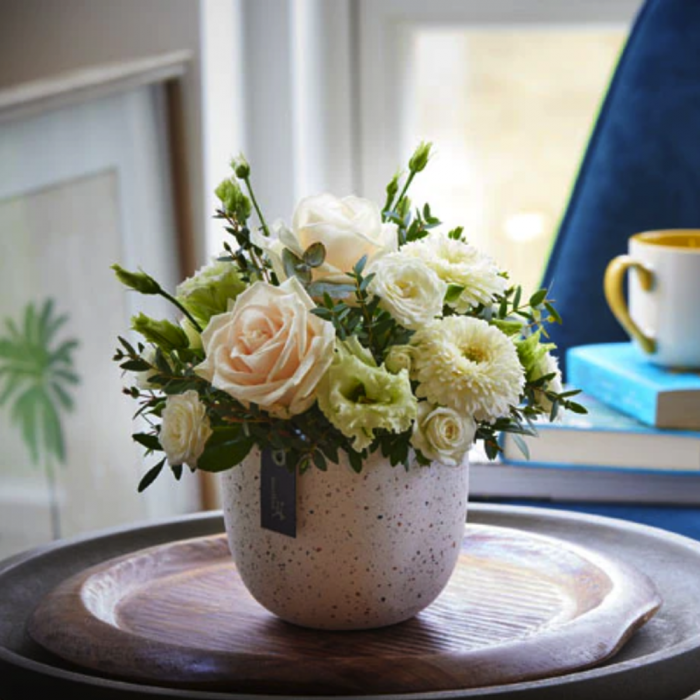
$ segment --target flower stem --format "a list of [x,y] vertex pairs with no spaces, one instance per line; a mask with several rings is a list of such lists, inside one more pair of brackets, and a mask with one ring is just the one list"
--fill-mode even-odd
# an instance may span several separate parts
[[167,292],[161,288],[159,294],[165,298],[177,307],[188,319],[193,325],[197,331],[201,333],[203,329],[200,325],[194,318],[179,301]]
[[263,233],[266,237],[270,236],[269,230],[266,223],[259,206],[254,193],[249,177],[245,177],[244,181],[252,202],[259,219]]
[[406,181],[402,190],[396,202],[395,209],[399,206],[401,202],[404,198],[415,176],[416,171],[411,170]]

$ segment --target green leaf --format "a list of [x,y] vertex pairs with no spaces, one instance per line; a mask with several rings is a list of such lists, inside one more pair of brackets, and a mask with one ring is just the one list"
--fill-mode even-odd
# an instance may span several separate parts
[[530,459],[530,453],[529,448],[526,442],[521,435],[513,433],[512,436],[514,441],[525,458],[528,460]]
[[539,306],[546,299],[547,291],[546,289],[541,289],[536,292],[530,297],[529,304],[534,308]]
[[181,479],[183,471],[183,467],[181,463],[180,465],[171,465],[171,470],[176,480],[178,481]]
[[560,405],[558,400],[556,400],[552,402],[552,406],[550,411],[549,418],[550,422],[554,422],[558,416],[559,406]]
[[551,316],[555,322],[561,325],[563,321],[560,315],[553,305],[549,302],[545,302],[544,306]]
[[287,277],[292,277],[296,275],[297,267],[304,264],[304,261],[290,250],[287,248],[282,249],[282,258],[283,268]]
[[150,364],[144,360],[128,360],[123,363],[119,365],[121,369],[138,372],[142,371],[146,371],[152,368],[151,367]]
[[136,442],[150,450],[155,451],[162,451],[162,446],[157,436],[153,434],[141,433],[132,434],[132,439]]
[[462,226],[458,226],[450,231],[449,230],[448,237],[453,240],[461,240],[464,228]]
[[449,284],[446,292],[444,301],[448,304],[454,303],[458,300],[465,288],[464,286],[456,284]]
[[509,336],[513,336],[517,335],[522,331],[523,325],[518,321],[512,321],[501,319],[494,319],[491,324],[495,326],[505,334]]
[[237,465],[247,456],[253,446],[254,442],[252,437],[246,436],[241,426],[228,426],[226,427],[215,427],[212,434],[207,442],[203,453],[198,460],[197,468],[204,471],[213,472],[224,471]]
[[588,410],[582,405],[575,402],[567,402],[566,408],[571,411],[578,414],[587,414]]
[[165,463],[165,457],[162,460],[148,471],[140,481],[137,489],[140,494],[142,492],[152,484],[159,475]]
[[324,472],[327,471],[327,464],[324,455],[318,450],[313,453],[313,459],[314,463],[318,469]]
[[342,299],[347,297],[354,292],[356,286],[344,284],[335,284],[327,282],[317,281],[312,283],[308,286],[307,291],[311,297],[319,299],[325,297],[326,294],[333,299]]
[[363,255],[353,267],[353,271],[356,276],[360,276],[362,273],[366,265],[368,259],[368,255]]
[[309,267],[314,268],[320,267],[324,263],[326,255],[326,250],[324,245],[320,242],[316,242],[307,248],[303,255],[303,260]]
[[357,452],[350,448],[347,452],[351,468],[357,473],[361,473],[363,466],[363,459],[362,454]]
[[518,285],[515,289],[515,294],[513,300],[513,309],[514,309],[518,308],[521,300],[522,292],[522,287]]

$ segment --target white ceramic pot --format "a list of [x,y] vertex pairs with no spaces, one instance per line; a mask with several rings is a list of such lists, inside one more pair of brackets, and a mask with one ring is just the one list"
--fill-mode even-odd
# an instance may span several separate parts
[[310,628],[344,630],[378,628],[407,620],[429,605],[445,587],[455,567],[464,535],[468,498],[468,463],[456,468],[435,464],[430,467],[393,467],[377,453],[367,460],[360,475],[351,469],[344,454],[340,464],[329,464],[326,473],[313,468],[297,478],[297,536],[293,538],[260,527],[260,452],[255,448],[243,463],[221,475],[224,516],[231,552],[246,588],[262,606],[284,620]]

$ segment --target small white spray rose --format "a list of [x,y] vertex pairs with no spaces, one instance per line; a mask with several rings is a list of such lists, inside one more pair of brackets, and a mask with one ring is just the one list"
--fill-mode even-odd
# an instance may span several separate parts
[[203,451],[206,443],[212,432],[209,419],[204,405],[199,399],[197,392],[193,390],[189,390],[181,394],[168,396],[163,411],[159,440],[166,454],[168,462],[173,466],[184,464],[193,469],[197,467],[197,462]]
[[384,363],[388,371],[394,374],[398,374],[401,370],[405,370],[410,373],[412,362],[412,347],[409,345],[392,345],[385,358]]
[[280,287],[258,281],[238,296],[230,311],[213,317],[201,336],[206,359],[195,368],[196,373],[246,406],[253,403],[272,414],[284,418],[306,411],[315,402],[317,385],[333,360],[335,333],[333,325],[310,312],[316,306],[297,278],[289,278]]
[[379,307],[389,312],[396,321],[407,329],[416,330],[442,315],[444,300],[448,285],[440,279],[437,274],[420,259],[399,252],[385,255],[371,265],[367,272],[375,274],[369,285],[369,291],[380,298]]
[[426,458],[448,466],[458,466],[462,464],[466,454],[474,440],[476,432],[476,424],[472,417],[460,413],[452,408],[432,405],[425,401],[418,403],[418,415],[413,427],[411,442],[414,447],[421,451]]
[[[532,374],[532,380],[535,381],[541,377],[551,374],[556,375],[546,383],[545,389],[556,393],[563,393],[562,378],[557,357],[547,351],[539,360]],[[538,403],[548,414],[552,408],[552,402],[547,398],[543,392],[537,392]],[[561,420],[562,414],[561,409],[557,416],[557,420]]]

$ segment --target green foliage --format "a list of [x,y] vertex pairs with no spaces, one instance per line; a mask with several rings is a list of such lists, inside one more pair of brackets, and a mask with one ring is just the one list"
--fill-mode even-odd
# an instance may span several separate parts
[[[353,470],[359,473],[368,454],[378,449],[394,465],[429,464],[425,456],[411,448],[411,429],[397,434],[377,427],[372,444],[360,452],[353,449],[352,440],[331,424],[317,404],[300,414],[282,419],[254,405],[243,405],[196,374],[195,367],[204,360],[204,351],[193,346],[181,327],[169,321],[151,319],[142,314],[134,318],[134,327],[148,344],[135,347],[122,337],[113,357],[123,371],[138,373],[140,380],[123,391],[139,404],[135,416],[143,417],[152,428],[132,435],[148,456],[163,451],[159,439],[159,424],[168,396],[195,390],[204,404],[212,431],[195,468],[215,473],[238,465],[255,445],[285,452],[286,467],[303,473],[312,468],[324,471],[345,452]],[[409,345],[414,332],[401,326],[388,311],[380,307],[380,298],[371,292],[375,275],[364,256],[341,279],[324,277],[327,248],[317,241],[304,250],[274,247],[264,239],[271,235],[251,185],[251,167],[242,155],[231,162],[232,174],[215,190],[222,206],[215,212],[229,234],[220,262],[235,272],[235,278],[224,291],[220,269],[210,274],[218,289],[208,289],[204,279],[180,287],[176,299],[169,295],[149,275],[113,266],[118,277],[126,286],[145,294],[157,294],[172,301],[199,332],[213,314],[222,313],[243,289],[260,280],[278,286],[278,275],[297,278],[316,305],[311,313],[332,324],[337,338],[348,346],[357,343],[372,356],[365,361],[380,367],[392,347]],[[554,347],[547,342],[547,324],[563,322],[547,289],[539,289],[526,299],[520,286],[513,285],[483,304],[472,307],[463,314],[486,321],[514,340],[525,375],[525,384],[519,405],[510,407],[510,414],[490,423],[479,421],[475,439],[483,441],[487,455],[493,459],[500,453],[499,434],[510,431],[523,452],[528,452],[523,436],[536,435],[536,420],[544,416],[553,420],[562,409],[585,413],[585,408],[571,400],[578,391],[556,391],[558,375],[543,370],[545,356]],[[408,161],[407,171],[396,173],[387,185],[381,221],[396,224],[398,246],[426,238],[441,222],[428,203],[414,208],[408,193],[415,177],[425,169],[431,157],[431,143],[420,143]],[[452,307],[462,298],[466,288],[460,284],[447,284],[443,316],[459,313]],[[163,471],[165,458],[149,469],[139,485],[140,491],[148,487]],[[450,240],[463,242],[464,230],[459,226],[446,233]],[[55,397],[63,406],[71,402],[63,389],[53,389]],[[176,480],[182,476],[183,465],[169,465]],[[37,430],[33,423],[25,426],[28,439]],[[415,397],[418,382],[413,378],[411,386]],[[218,297],[212,295],[216,290],[226,292]]]
[[10,413],[11,423],[17,427],[34,463],[38,463],[41,456],[52,457],[60,463],[65,461],[65,443],[60,417],[61,411],[71,411],[75,405],[69,389],[80,382],[74,370],[73,354],[79,345],[76,339],[54,342],[58,332],[68,320],[67,315],[55,316],[53,300],[48,299],[40,308],[31,303],[25,307],[22,325],[18,326],[11,318],[5,319],[6,336],[0,338],[0,407],[12,402]]

